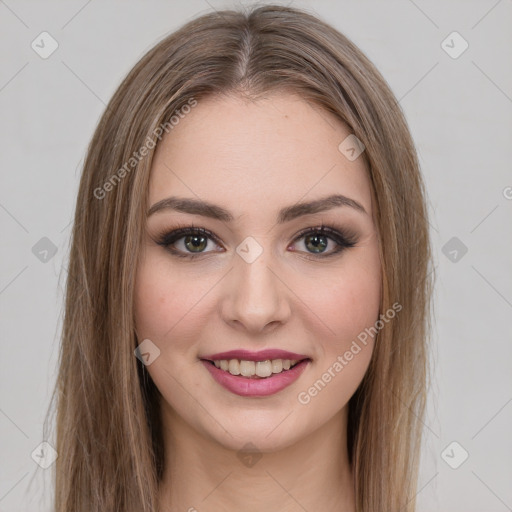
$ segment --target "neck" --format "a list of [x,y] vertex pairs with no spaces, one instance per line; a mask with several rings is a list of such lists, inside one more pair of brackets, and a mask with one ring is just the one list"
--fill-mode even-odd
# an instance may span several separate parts
[[163,410],[165,457],[165,469],[160,488],[160,511],[165,512],[178,511],[197,512],[232,511],[257,512],[264,510],[270,512],[301,512],[321,509],[326,512],[355,512],[355,497],[352,472],[348,460],[346,427],[348,407],[343,409],[320,428],[294,444],[276,451],[263,453],[257,451],[251,456],[226,448],[214,440],[203,436],[188,425],[168,407],[164,406]]

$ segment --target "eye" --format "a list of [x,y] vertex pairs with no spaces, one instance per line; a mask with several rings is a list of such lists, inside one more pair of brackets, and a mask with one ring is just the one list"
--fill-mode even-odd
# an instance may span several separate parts
[[[211,232],[203,228],[192,226],[186,226],[164,234],[158,238],[157,243],[163,246],[176,256],[186,258],[193,258],[197,255],[212,251],[205,251],[209,244],[210,239],[219,244],[217,237]],[[180,248],[174,247],[177,244]]]
[[[356,244],[357,240],[355,235],[344,230],[339,230],[329,226],[324,225],[314,228],[308,228],[300,232],[294,239],[294,245],[300,240],[304,238],[305,251],[299,251],[292,249],[295,252],[305,252],[315,258],[324,258],[332,256]],[[157,239],[157,243],[165,248],[178,257],[192,259],[204,254],[211,252],[206,250],[209,246],[209,242],[213,241],[215,245],[221,246],[219,239],[210,231],[200,227],[190,226],[185,226],[163,234]],[[334,248],[330,251],[326,251],[331,241]]]
[[[339,253],[345,249],[354,246],[357,242],[355,235],[329,226],[324,225],[314,228],[308,228],[304,230],[296,237],[294,243],[304,238],[304,245],[307,253],[317,257],[325,258]],[[329,241],[334,242],[334,249],[328,252]]]

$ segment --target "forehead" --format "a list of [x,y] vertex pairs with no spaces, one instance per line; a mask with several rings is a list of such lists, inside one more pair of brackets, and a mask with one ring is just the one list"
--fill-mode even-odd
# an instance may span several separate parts
[[351,133],[350,129],[333,115],[295,95],[278,93],[256,101],[247,101],[236,96],[214,97],[199,100],[196,106],[180,120],[158,145],[151,169],[149,197],[151,205],[171,195],[207,200],[221,205],[240,216],[261,211],[275,212],[281,207],[300,200],[312,200],[329,194],[340,193],[361,203],[367,212],[371,213],[371,196],[369,180],[363,157],[351,161],[337,148]]

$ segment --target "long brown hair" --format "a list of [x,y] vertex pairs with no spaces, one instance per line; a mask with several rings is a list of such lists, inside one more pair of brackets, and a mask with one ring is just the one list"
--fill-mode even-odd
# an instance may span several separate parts
[[422,428],[428,380],[428,335],[430,323],[431,261],[425,193],[415,149],[403,114],[387,83],[366,56],[342,34],[316,17],[298,9],[269,5],[248,12],[224,11],[201,16],[157,43],[131,70],[112,97],[90,142],[78,192],[70,253],[58,377],[52,400],[57,399],[55,484],[55,512],[146,512],[158,510],[158,487],[163,468],[161,427],[157,404],[158,391],[133,352],[138,342],[134,333],[133,290],[144,226],[149,176],[159,128],[193,102],[212,95],[235,94],[254,99],[272,91],[292,91],[337,116],[364,145],[381,248],[383,278],[381,312],[387,311],[395,302],[403,306],[399,314],[379,331],[368,371],[349,404],[348,447],[355,478],[357,511],[362,512],[414,511]]

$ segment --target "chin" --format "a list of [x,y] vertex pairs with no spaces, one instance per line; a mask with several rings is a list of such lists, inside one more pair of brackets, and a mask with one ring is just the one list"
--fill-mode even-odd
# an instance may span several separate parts
[[[232,414],[230,422],[224,421],[212,431],[213,422],[209,421],[202,427],[203,433],[225,448],[238,452],[253,449],[258,452],[267,453],[276,452],[287,448],[306,437],[320,425],[314,425],[311,418],[304,418],[304,410],[277,409],[273,411],[268,410],[264,412],[255,408],[251,411],[246,411]],[[302,411],[302,417],[298,416]]]

